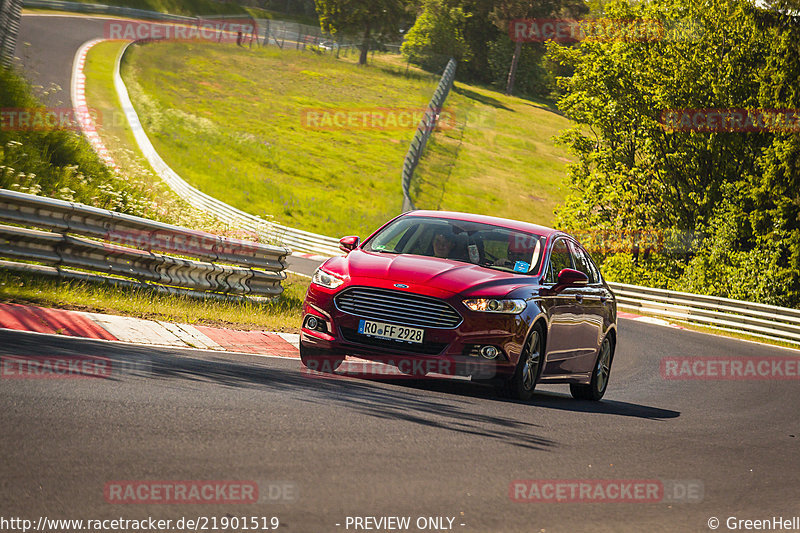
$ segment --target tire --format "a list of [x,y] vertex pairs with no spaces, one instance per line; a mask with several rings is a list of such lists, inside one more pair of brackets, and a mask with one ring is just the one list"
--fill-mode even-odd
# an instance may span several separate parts
[[590,384],[586,385],[580,384],[570,384],[570,391],[573,398],[578,400],[599,401],[605,394],[610,376],[611,365],[613,361],[614,349],[614,344],[607,335],[602,344],[594,366],[591,379]]
[[527,338],[518,362],[512,375],[504,384],[504,394],[513,399],[524,401],[529,401],[533,396],[534,390],[541,373],[544,355],[545,339],[540,322],[533,329]]
[[301,361],[309,370],[326,373],[333,373],[343,363],[344,357],[330,355],[324,350],[310,348],[305,346],[301,341],[299,350]]

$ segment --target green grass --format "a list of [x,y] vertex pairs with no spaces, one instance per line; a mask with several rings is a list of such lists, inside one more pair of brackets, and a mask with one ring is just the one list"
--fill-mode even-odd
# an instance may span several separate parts
[[[406,67],[399,56],[376,54],[367,68],[356,66],[354,56],[338,58],[278,48],[250,49],[207,43],[158,43],[135,47],[126,54],[123,75],[143,124],[159,153],[175,171],[198,189],[255,215],[270,216],[282,224],[332,236],[355,234],[364,236],[401,211],[400,170],[414,130],[341,129],[322,131],[303,127],[303,109],[394,107],[424,109],[435,89],[438,77]],[[455,109],[459,127],[436,135],[429,154],[420,167],[415,196],[419,207],[463,210],[546,223],[552,221],[552,208],[565,196],[561,187],[566,159],[551,139],[568,121],[539,105],[479,88],[459,85],[446,105]]]
[[154,199],[150,217],[165,222],[222,235],[242,238],[241,232],[207,214],[193,208],[179,197],[152,169],[137,145],[132,130],[121,108],[113,82],[113,76],[116,58],[126,43],[119,41],[104,41],[91,48],[87,55],[84,71],[86,78],[86,95],[88,106],[98,112],[101,120],[97,121],[97,129],[104,144],[113,155],[114,160],[119,167],[119,174],[129,181],[142,183]]
[[564,180],[567,159],[565,151],[554,143],[553,137],[569,125],[569,121],[544,105],[473,86],[456,83],[445,105],[455,116],[455,127],[435,132],[417,169],[412,184],[412,197],[417,208],[465,211],[498,216],[548,225],[553,221],[553,209],[566,195]]
[[81,281],[61,280],[44,276],[0,270],[0,302],[31,304],[47,307],[129,316],[140,318],[202,325],[288,332],[299,332],[302,310],[302,302],[310,280],[290,273],[283,284],[284,294],[268,303],[258,303],[240,300],[234,301],[200,300],[189,297],[165,295],[146,289],[127,289]]
[[316,14],[310,16],[303,14],[286,13],[279,11],[271,10],[255,7],[242,6],[253,18],[264,19],[272,19],[290,22],[294,22],[311,26],[318,27],[320,23]]
[[86,86],[85,93],[89,107],[97,113],[96,126],[105,146],[110,150],[121,174],[130,178],[142,180],[148,188],[155,189],[157,198],[163,200],[165,195],[178,199],[152,170],[137,147],[130,125],[121,110],[113,82],[115,60],[125,43],[120,41],[106,41],[93,46],[87,55],[84,70],[86,77]]
[[[12,126],[0,128],[0,187],[73,201],[135,215],[146,216],[152,213],[155,194],[143,183],[134,179],[126,179],[109,170],[94,152],[89,144],[77,130],[76,124],[73,120],[69,127],[63,128],[20,129]],[[48,110],[35,98],[32,87],[13,69],[0,69],[0,108],[25,110],[43,114]]]
[[388,130],[340,128],[328,131],[306,128],[302,118],[304,110],[320,108],[354,109],[394,107],[422,109],[436,87],[430,76],[406,76],[388,68],[359,68],[354,61],[273,47],[252,50],[210,43],[157,43],[129,49],[122,73],[146,131],[164,160],[188,182],[209,194],[250,213],[269,216],[286,225],[330,235],[357,233],[366,235],[401,210],[400,169],[414,129]]
[[[86,68],[88,104],[102,113],[98,130],[120,166],[120,172],[113,173],[101,164],[89,146],[77,132],[63,130],[29,131],[0,130],[0,186],[68,199],[221,234],[234,230],[191,208],[170,191],[149,168],[135,144],[130,128],[123,118],[112,82],[113,65],[121,43],[100,43],[88,53]],[[198,324],[231,326],[241,329],[255,328],[282,331],[298,331],[302,300],[308,285],[308,279],[290,274],[284,284],[284,294],[269,303],[203,301],[187,297],[166,296],[149,290],[134,290],[0,270],[0,301],[30,304]],[[13,72],[0,69],[0,108],[40,107],[28,85]]]

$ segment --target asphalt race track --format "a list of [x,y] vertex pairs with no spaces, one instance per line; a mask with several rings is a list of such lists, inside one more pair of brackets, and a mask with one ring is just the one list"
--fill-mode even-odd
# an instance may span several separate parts
[[[708,519],[718,517],[725,532],[727,518],[760,519],[800,517],[800,415],[800,380],[682,381],[662,378],[661,358],[706,356],[798,358],[800,352],[622,319],[609,389],[602,403],[571,400],[565,385],[542,388],[528,405],[499,399],[490,388],[463,380],[388,380],[311,377],[295,359],[147,347],[0,330],[0,358],[11,356],[105,357],[112,361],[108,379],[14,379],[0,376],[0,517],[98,519],[126,518],[279,517],[279,531],[318,533],[349,531],[347,517],[411,516],[412,532],[418,517],[450,517],[456,532],[532,532],[709,531]],[[123,480],[255,480],[260,487],[291,486],[293,497],[250,504],[110,504],[103,492],[107,484]],[[659,480],[665,486],[703,488],[693,499],[623,503],[513,502],[509,490],[514,480]],[[67,58],[66,41],[80,44],[84,23],[68,19],[36,17],[35,24],[49,23],[48,52]],[[32,40],[31,17],[24,17],[20,42]],[[66,38],[63,46],[53,42],[57,35]]]
[[62,88],[45,98],[45,104],[53,106],[64,106],[71,107],[70,86],[74,57],[80,46],[89,39],[102,38],[104,25],[109,19],[66,16],[23,15],[21,22],[15,55],[22,60],[26,76],[35,84],[47,89],[55,85]]
[[[800,391],[796,381],[668,381],[661,378],[658,363],[663,356],[705,354],[748,356],[787,356],[791,351],[624,320],[607,398],[599,404],[573,401],[560,386],[538,393],[530,405],[497,399],[490,388],[459,380],[375,380],[311,377],[296,360],[198,351],[159,349],[6,331],[0,332],[1,356],[98,356],[112,359],[111,379],[0,379],[3,455],[0,516],[87,518],[276,515],[286,531],[313,532],[339,531],[347,516],[450,516],[465,524],[462,531],[707,531],[708,517],[794,516],[799,512],[797,471]],[[284,503],[228,505],[121,505],[104,501],[104,484],[119,480],[250,480],[293,483],[297,490],[297,500]],[[700,503],[512,503],[509,484],[518,479],[569,479],[692,480],[702,482],[703,496]]]

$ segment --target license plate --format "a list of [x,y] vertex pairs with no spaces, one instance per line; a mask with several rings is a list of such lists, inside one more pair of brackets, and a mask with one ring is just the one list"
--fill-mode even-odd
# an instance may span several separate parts
[[424,329],[401,326],[366,320],[359,320],[358,333],[369,336],[413,343],[423,343]]

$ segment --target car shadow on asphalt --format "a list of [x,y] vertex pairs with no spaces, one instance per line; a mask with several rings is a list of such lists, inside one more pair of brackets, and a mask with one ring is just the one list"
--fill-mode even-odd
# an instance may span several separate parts
[[[514,417],[476,412],[473,399],[469,395],[431,396],[412,386],[392,386],[397,385],[411,385],[415,380],[371,380],[335,375],[322,375],[308,371],[298,360],[288,361],[294,364],[291,368],[277,367],[268,360],[254,358],[252,363],[239,363],[226,360],[208,361],[182,357],[179,361],[165,360],[164,364],[154,363],[152,369],[153,377],[210,380],[225,386],[267,388],[291,394],[295,401],[329,406],[334,405],[354,410],[371,417],[403,421],[444,430],[496,439],[515,446],[538,451],[550,449],[558,445],[555,441],[535,435],[538,425]],[[426,389],[447,391],[448,383],[428,381]]]
[[663,420],[677,418],[682,414],[678,411],[607,399],[607,398],[597,402],[591,401],[574,400],[570,395],[544,391],[537,391],[533,400],[533,405],[544,408],[587,413],[606,414],[633,417],[654,420]]
[[253,357],[243,361],[240,355],[144,346],[118,345],[84,339],[43,337],[2,332],[0,336],[2,352],[9,355],[80,357],[102,357],[110,360],[112,372],[103,381],[166,380],[186,380],[192,383],[286,394],[295,401],[351,409],[371,417],[403,421],[448,431],[494,439],[517,447],[538,451],[554,450],[559,444],[555,441],[537,434],[541,426],[523,419],[526,411],[490,412],[483,400],[498,401],[517,404],[522,408],[550,408],[593,413],[614,414],[654,419],[678,416],[676,412],[613,401],[596,404],[575,401],[555,394],[538,393],[530,404],[499,399],[491,387],[459,379],[368,379],[311,373],[298,360]]
[[[134,383],[142,380],[163,382],[170,387],[180,386],[179,380],[191,385],[192,394],[197,394],[197,387],[211,386],[285,395],[291,401],[350,409],[370,417],[408,422],[455,433],[475,435],[518,447],[536,451],[551,450],[558,446],[557,442],[537,434],[539,426],[509,414],[490,413],[467,394],[431,395],[417,388],[344,377],[313,375],[297,359],[265,358],[253,356],[243,360],[243,355],[136,345],[110,344],[106,342],[68,337],[54,337],[2,331],[0,335],[0,355],[17,355],[29,357],[99,357],[108,360],[111,371],[106,377],[80,380],[81,385],[92,386],[117,381],[120,385]],[[448,385],[430,383],[430,391],[447,390]],[[215,395],[222,391],[211,391]]]
[[536,389],[534,396],[530,402],[517,401],[500,396],[493,387],[460,379],[445,379],[436,379],[412,380],[406,379],[384,380],[371,380],[386,382],[408,387],[441,392],[467,397],[483,398],[488,400],[533,407],[585,413],[607,414],[639,418],[651,420],[664,420],[680,417],[680,411],[664,409],[638,404],[606,399],[597,402],[576,400],[570,395]]

